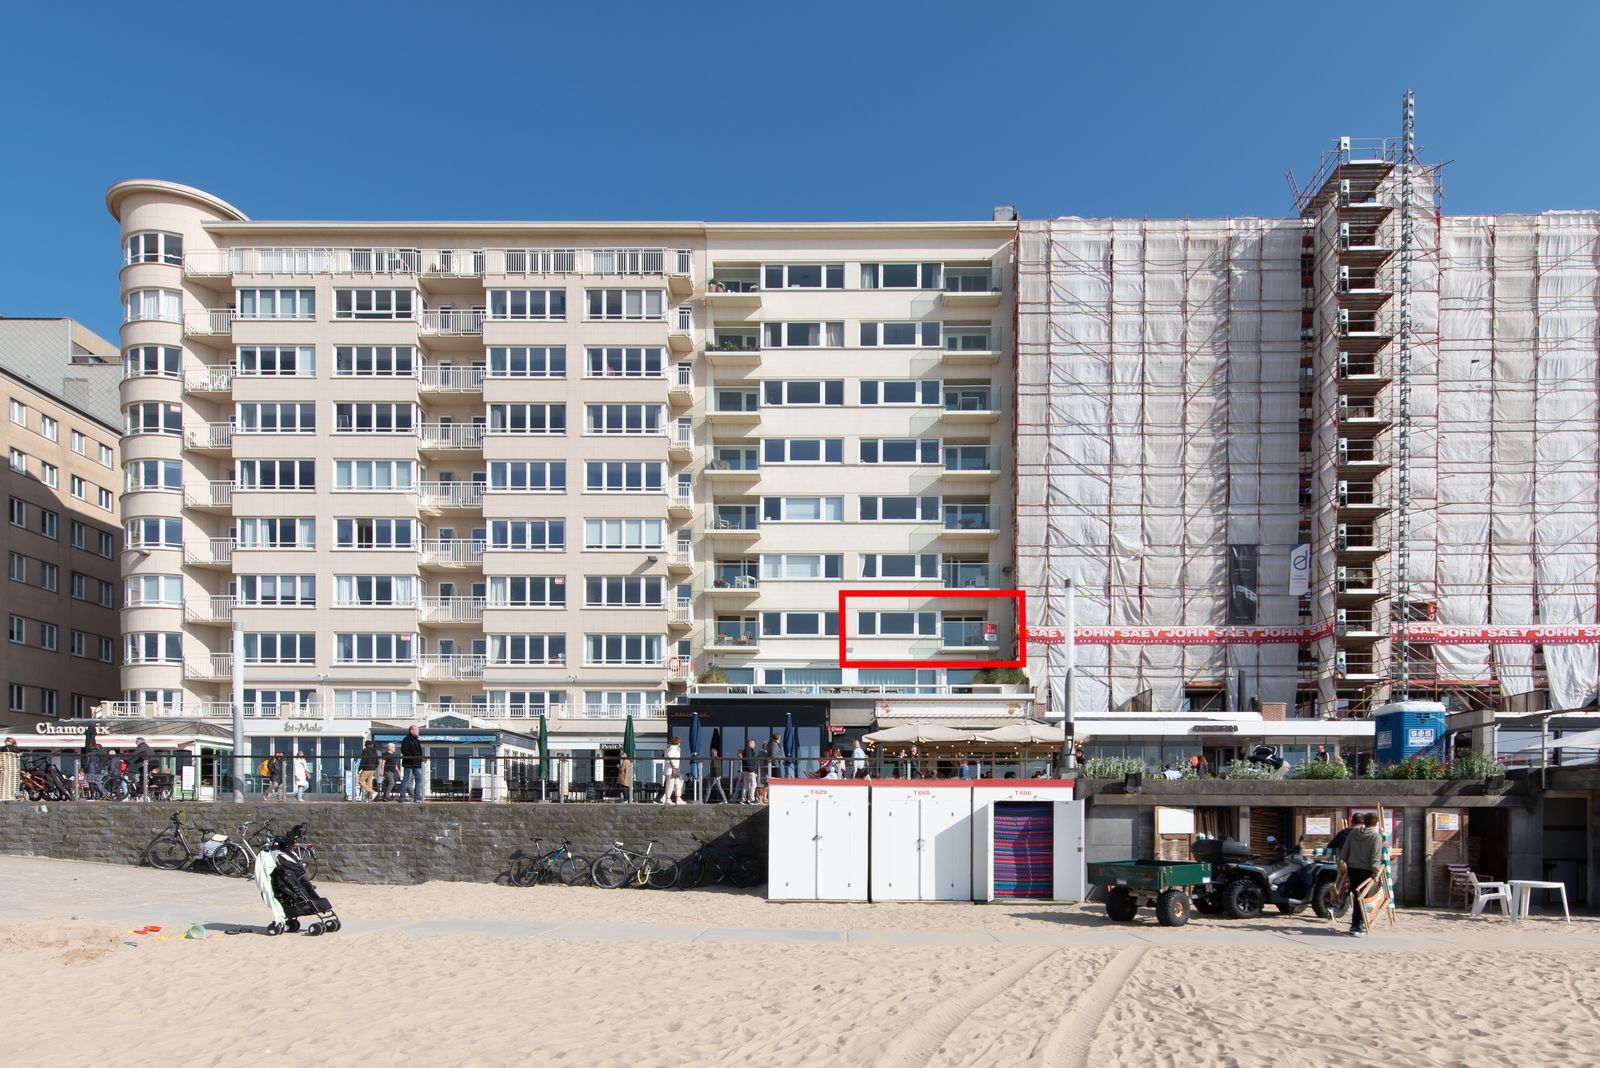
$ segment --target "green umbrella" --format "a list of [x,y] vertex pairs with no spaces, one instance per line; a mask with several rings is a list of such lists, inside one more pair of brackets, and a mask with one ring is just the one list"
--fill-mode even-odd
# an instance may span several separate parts
[[627,715],[622,745],[624,755],[630,759],[636,757],[636,749],[634,725],[632,713]]
[[545,714],[541,713],[539,717],[537,744],[541,778],[549,779],[549,753],[547,723]]

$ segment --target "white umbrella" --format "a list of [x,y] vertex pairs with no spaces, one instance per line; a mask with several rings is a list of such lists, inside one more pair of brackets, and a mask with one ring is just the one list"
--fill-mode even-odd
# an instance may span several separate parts
[[973,732],[931,724],[909,723],[875,732],[865,736],[865,740],[878,744],[921,744],[945,742],[968,742],[977,737]]
[[1053,726],[1032,722],[1018,722],[975,734],[976,740],[1007,744],[1028,746],[1035,745],[1050,745],[1061,746],[1064,741],[1064,732],[1061,726]]

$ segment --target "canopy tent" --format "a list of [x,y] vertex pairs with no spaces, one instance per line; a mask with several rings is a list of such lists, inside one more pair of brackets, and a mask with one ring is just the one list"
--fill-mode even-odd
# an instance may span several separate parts
[[875,744],[905,744],[962,743],[974,741],[978,736],[972,732],[933,724],[909,723],[865,735],[863,740]]
[[991,730],[977,733],[974,739],[978,741],[1017,746],[1061,746],[1064,742],[1064,732],[1061,726],[1051,726],[1030,721],[1010,724]]

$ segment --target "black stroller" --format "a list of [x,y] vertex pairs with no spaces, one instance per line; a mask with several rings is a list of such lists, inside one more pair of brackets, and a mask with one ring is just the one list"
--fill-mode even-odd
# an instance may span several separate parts
[[314,936],[338,931],[341,925],[328,900],[320,895],[294,851],[295,843],[307,832],[307,825],[302,822],[283,835],[272,838],[256,858],[254,874],[258,890],[274,917],[267,929],[268,936],[301,930],[300,917],[315,917],[305,931]]

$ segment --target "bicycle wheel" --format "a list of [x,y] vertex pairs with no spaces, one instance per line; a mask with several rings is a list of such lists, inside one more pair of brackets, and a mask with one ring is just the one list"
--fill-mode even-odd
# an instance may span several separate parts
[[591,878],[595,886],[606,889],[618,889],[632,876],[634,870],[633,865],[624,857],[614,853],[606,853],[596,860],[591,869]]
[[643,867],[646,885],[651,888],[660,890],[671,889],[677,882],[679,867],[676,861],[666,858],[650,858]]
[[144,856],[144,861],[152,867],[165,870],[176,870],[188,864],[192,859],[189,849],[183,842],[172,836],[163,836],[155,839],[147,847]]
[[568,886],[577,886],[588,880],[591,866],[584,858],[575,855],[569,854],[560,861],[556,868],[556,873],[561,882]]
[[759,885],[763,880],[763,873],[760,866],[753,858],[741,855],[733,860],[729,876],[729,883],[738,888],[749,888]]
[[106,796],[113,800],[120,801],[127,799],[129,795],[129,785],[126,779],[119,777],[113,777],[106,783]]
[[237,843],[231,841],[221,845],[210,857],[211,867],[218,873],[227,877],[243,878],[250,874],[250,863],[248,855],[243,847]]
[[305,870],[307,878],[313,881],[316,879],[318,871],[318,857],[313,847],[298,844],[295,848],[295,855],[301,862]]
[[532,887],[539,882],[542,872],[542,866],[538,859],[524,856],[519,856],[513,859],[509,877],[513,885],[520,887]]
[[706,874],[706,865],[705,858],[697,852],[685,859],[678,867],[678,874],[677,885],[682,889],[694,889],[700,886]]

